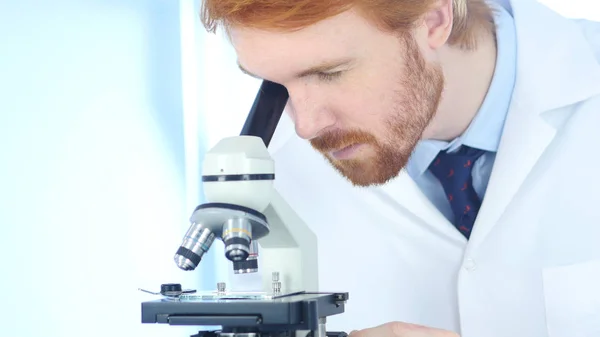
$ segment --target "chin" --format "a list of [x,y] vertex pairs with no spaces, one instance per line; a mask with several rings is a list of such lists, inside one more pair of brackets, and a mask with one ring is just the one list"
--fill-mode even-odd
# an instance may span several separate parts
[[385,184],[397,176],[397,173],[389,172],[389,170],[383,170],[378,166],[376,161],[370,156],[363,156],[359,159],[357,158],[350,160],[330,160],[331,165],[337,170],[339,174],[348,180],[353,186],[360,187],[368,187],[384,185]]

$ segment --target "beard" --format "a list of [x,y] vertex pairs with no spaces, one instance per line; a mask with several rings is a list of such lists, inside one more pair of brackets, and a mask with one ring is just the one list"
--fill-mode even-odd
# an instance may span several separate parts
[[[441,68],[435,64],[428,64],[421,54],[415,41],[411,36],[402,36],[400,39],[405,51],[403,73],[395,75],[399,78],[398,87],[394,92],[393,114],[383,122],[388,126],[386,134],[379,137],[362,130],[339,130],[328,132],[310,140],[311,146],[322,154],[337,171],[355,186],[365,187],[384,184],[396,177],[407,164],[424,131],[437,111],[441,98],[444,86],[444,78]],[[369,155],[361,157],[356,156],[351,159],[339,160],[331,156],[330,152],[342,149],[353,145],[361,145]]]

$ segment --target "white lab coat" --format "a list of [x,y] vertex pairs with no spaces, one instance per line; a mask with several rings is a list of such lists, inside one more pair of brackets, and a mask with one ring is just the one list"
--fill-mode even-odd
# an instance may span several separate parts
[[329,329],[348,331],[370,327],[392,321],[403,321],[456,331],[464,337],[600,337],[600,24],[567,20],[537,2],[529,0],[498,1],[513,14],[516,20],[518,41],[518,74],[515,92],[486,197],[469,243],[429,202],[406,173],[382,188],[354,189],[305,141],[297,138],[289,118],[282,119],[270,147],[276,166],[276,189],[317,234],[319,239],[320,291],[350,291],[346,313],[329,318]]

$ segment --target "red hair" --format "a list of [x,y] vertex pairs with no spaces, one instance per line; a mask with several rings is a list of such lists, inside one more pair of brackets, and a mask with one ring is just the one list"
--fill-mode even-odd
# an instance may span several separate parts
[[[300,29],[320,21],[334,16],[352,8],[356,8],[370,20],[385,30],[401,32],[409,30],[415,22],[435,4],[435,0],[280,0],[202,0],[201,20],[208,32],[215,32],[220,24],[226,27],[236,25],[261,29],[288,31]],[[449,43],[470,49],[475,47],[477,33],[483,29],[493,33],[493,27],[492,11],[484,0],[453,0],[454,23]]]

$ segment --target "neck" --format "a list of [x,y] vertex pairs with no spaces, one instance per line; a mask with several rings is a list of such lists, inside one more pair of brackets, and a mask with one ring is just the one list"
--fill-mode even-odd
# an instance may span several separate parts
[[492,80],[496,63],[497,52],[495,36],[489,34],[480,39],[476,50],[466,51],[455,48],[448,48],[440,52],[441,65],[444,71],[445,83],[444,97],[441,102],[436,114],[422,138],[450,141],[461,135],[467,128],[478,112],[486,96]]

